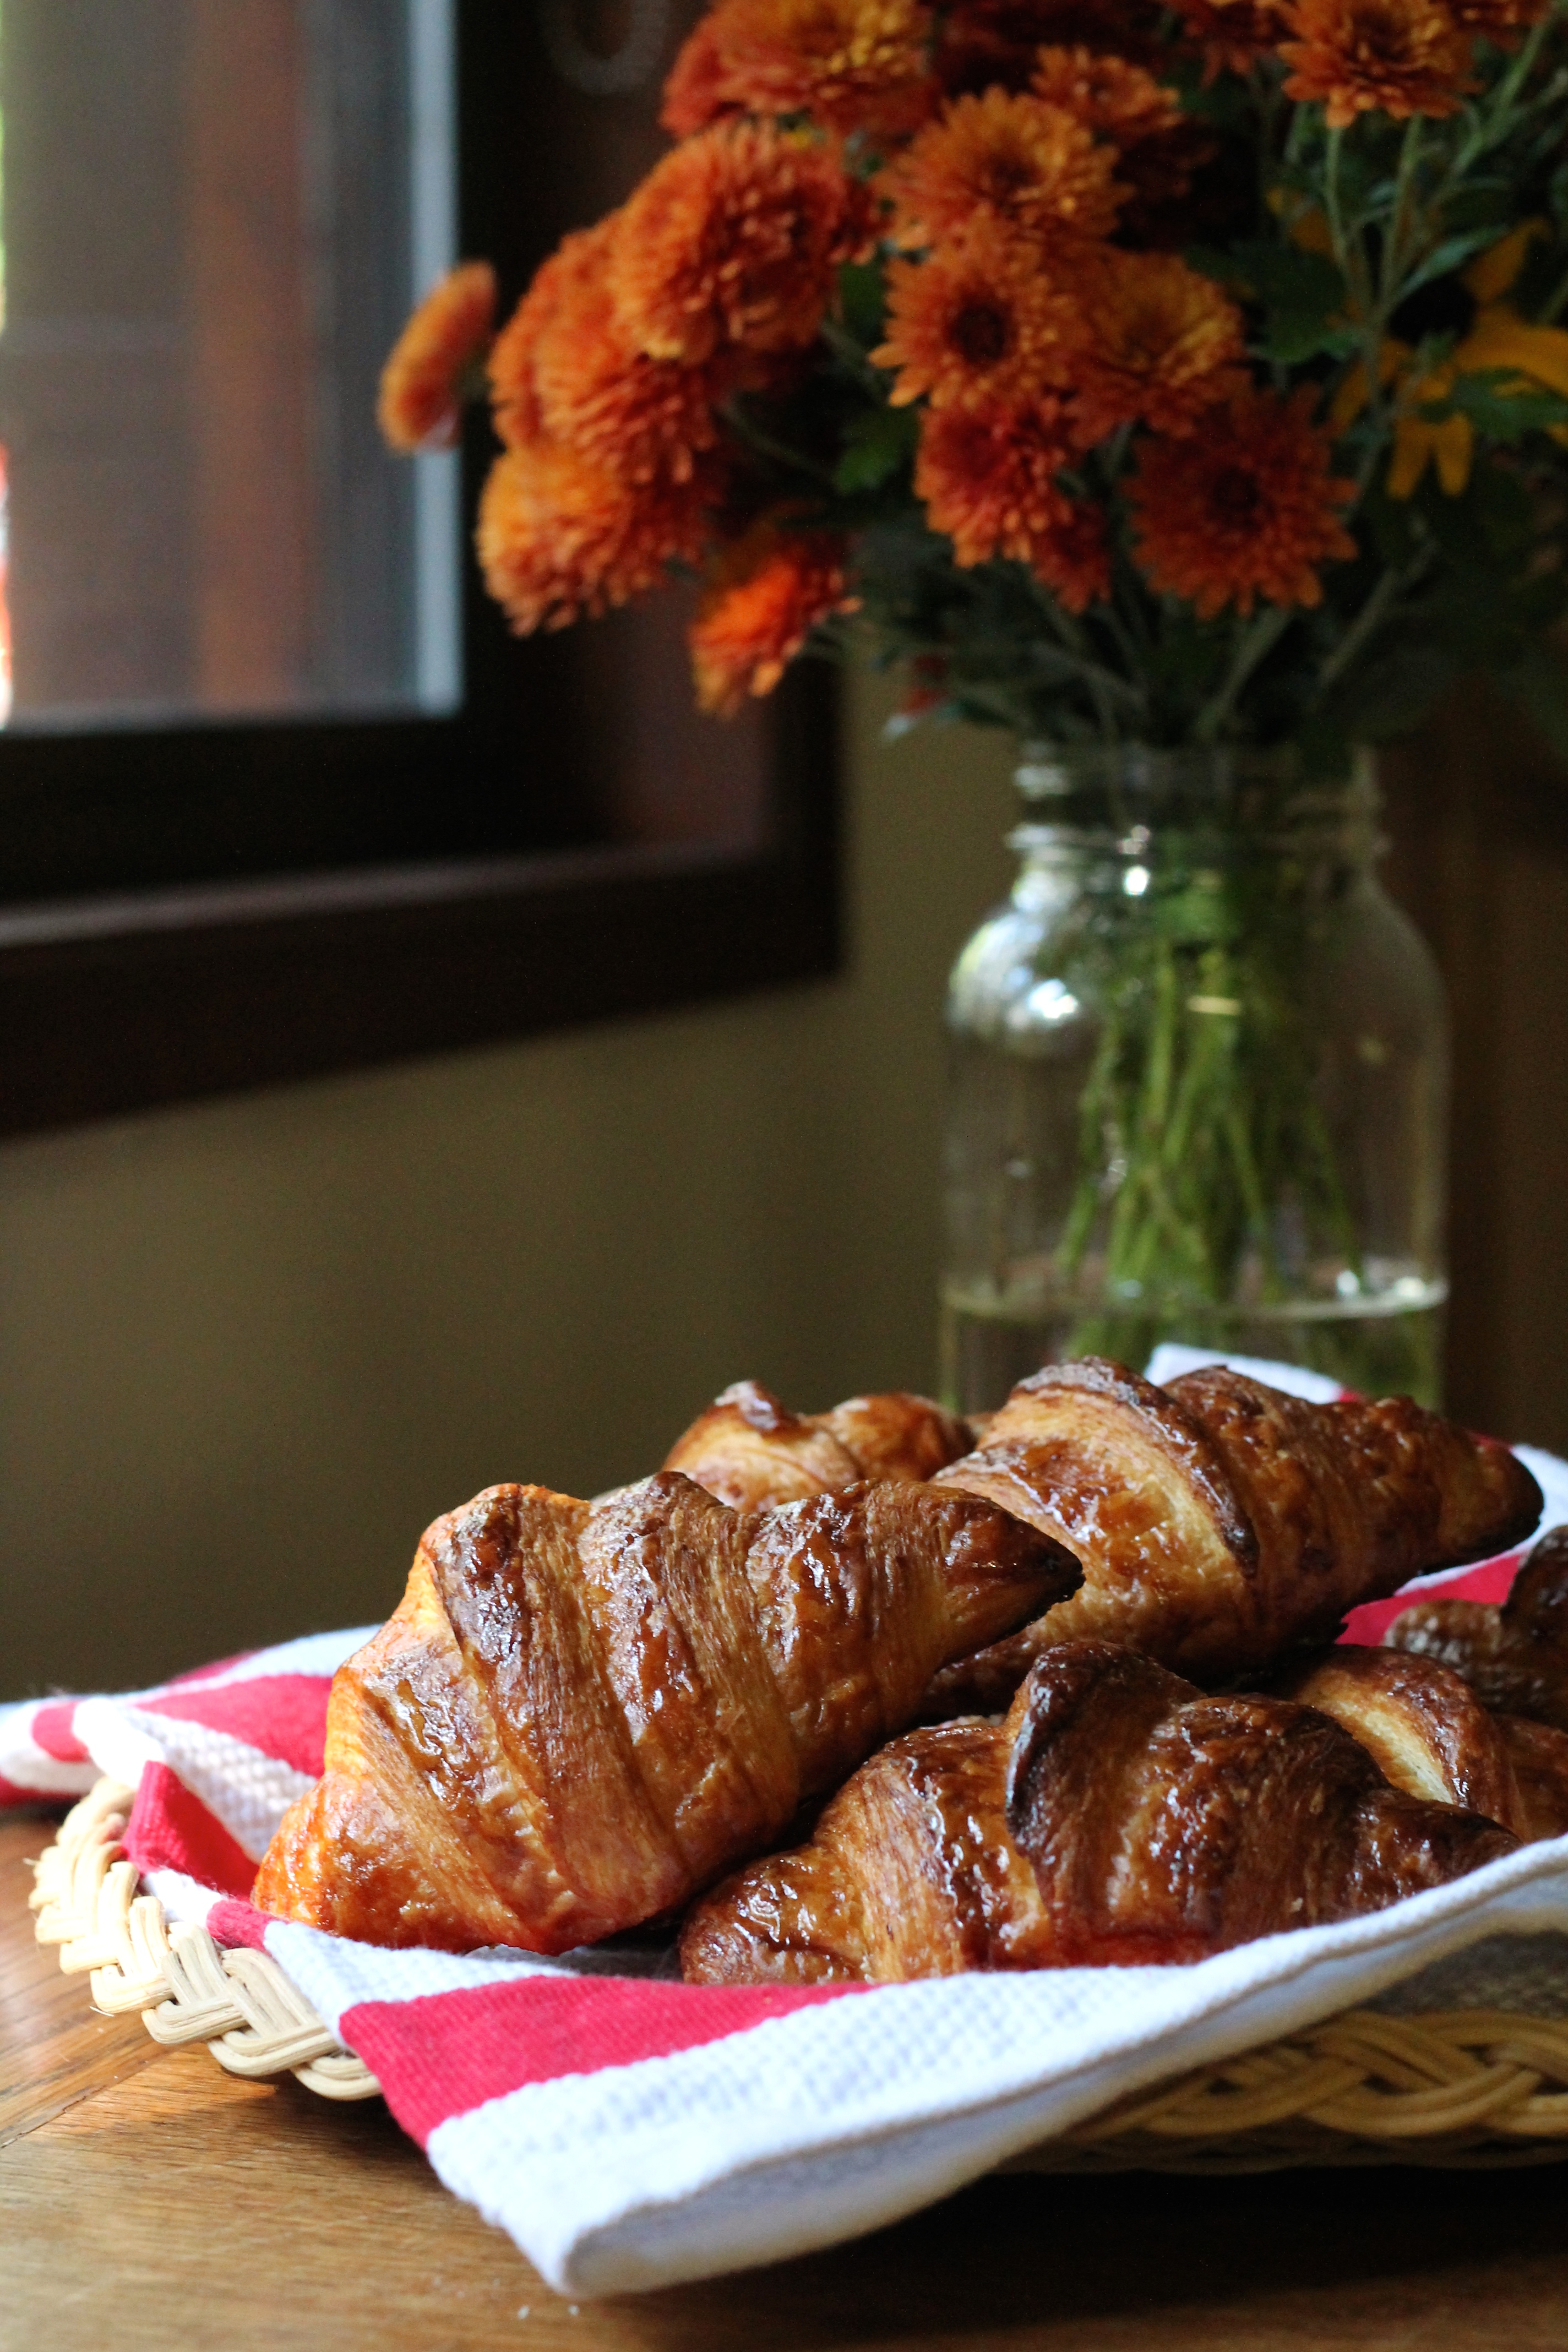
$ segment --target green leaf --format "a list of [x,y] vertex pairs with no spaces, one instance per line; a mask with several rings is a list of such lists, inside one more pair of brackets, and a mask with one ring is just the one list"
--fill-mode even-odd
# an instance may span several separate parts
[[1345,301],[1345,287],[1338,268],[1329,257],[1280,239],[1244,239],[1226,251],[1200,247],[1190,248],[1185,256],[1191,266],[1223,282],[1246,289],[1267,306],[1324,311]]
[[1235,247],[1237,260],[1263,299],[1272,307],[1327,310],[1344,302],[1344,283],[1336,264],[1323,254],[1305,250],[1292,243],[1252,239]]
[[1447,224],[1451,235],[1470,228],[1488,228],[1495,237],[1512,226],[1516,217],[1512,181],[1503,176],[1477,173],[1451,193],[1445,206]]
[[863,410],[851,420],[845,436],[845,445],[834,474],[834,488],[844,494],[878,488],[904,466],[912,456],[919,436],[918,415],[912,406],[889,406]]
[[1270,314],[1267,330],[1257,347],[1263,357],[1289,365],[1300,364],[1323,352],[1340,359],[1351,357],[1359,349],[1362,338],[1355,329],[1330,322],[1319,313],[1279,310]]
[[1426,422],[1438,423],[1454,411],[1468,416],[1479,431],[1500,442],[1516,442],[1531,432],[1568,425],[1568,397],[1529,383],[1514,370],[1497,369],[1463,373],[1457,379],[1446,401],[1424,404],[1418,412]]
[[1343,319],[1347,293],[1339,270],[1328,257],[1278,240],[1258,239],[1241,242],[1228,253],[1206,247],[1193,248],[1185,255],[1191,266],[1237,293],[1257,302],[1265,315],[1258,348],[1262,355],[1287,364],[1298,364],[1324,352],[1344,357],[1356,348],[1358,338]]
[[839,311],[845,328],[862,348],[868,351],[882,340],[885,298],[881,271],[874,263],[861,264],[845,263],[838,270]]
[[1222,284],[1244,292],[1251,291],[1250,283],[1234,255],[1228,251],[1194,244],[1184,248],[1182,257],[1191,268]]
[[1498,242],[1502,224],[1494,220],[1465,233],[1447,236],[1400,286],[1401,300],[1420,287],[1460,269],[1466,262]]

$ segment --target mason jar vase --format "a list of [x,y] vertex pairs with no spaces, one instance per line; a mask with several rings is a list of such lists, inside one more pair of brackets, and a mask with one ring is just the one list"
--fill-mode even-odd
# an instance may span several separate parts
[[994,1408],[1017,1379],[1054,1357],[1096,1351],[1138,1367],[1166,1339],[1310,1366],[1360,1391],[1438,1399],[1444,1303],[1447,1047],[1442,986],[1425,942],[1379,883],[1378,798],[1370,758],[1330,782],[1308,778],[1293,751],[1163,751],[1124,746],[1026,753],[1016,773],[1026,817],[1009,839],[1021,862],[1014,892],[965,944],[951,977],[942,1333],[944,1394],[961,1411]]

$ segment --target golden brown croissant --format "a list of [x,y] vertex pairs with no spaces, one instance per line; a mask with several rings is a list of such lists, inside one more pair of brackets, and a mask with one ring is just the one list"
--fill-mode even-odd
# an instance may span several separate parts
[[692,1981],[897,1979],[983,1969],[1194,1961],[1261,1935],[1354,1916],[1453,1879],[1514,1850],[1517,1841],[1494,1822],[1391,1788],[1366,1750],[1322,1714],[1280,1698],[1205,1696],[1152,1660],[1112,1643],[1085,1641],[1051,1645],[1040,1654],[1004,1723],[968,1719],[929,1727],[895,1740],[860,1769],[825,1809],[811,1842],[731,1875],[690,1911],[681,1936],[682,1971]]
[[1514,1778],[1516,1803],[1514,1818],[1507,1823],[1524,1841],[1568,1835],[1568,1732],[1520,1716],[1500,1714],[1494,1718],[1504,1739]]
[[262,1864],[254,1895],[261,1908],[372,1942],[465,1948],[493,1942],[556,1953],[668,1911],[734,1861],[778,1838],[804,1798],[835,1785],[880,1741],[907,1725],[934,1666],[1073,1588],[1079,1571],[1070,1553],[990,1504],[907,1482],[871,1482],[747,1517],[734,1513],[679,1474],[660,1474],[596,1507],[534,1486],[495,1486],[426,1531],[398,1612],[332,1680],[323,1779],[288,1814]]
[[1558,1527],[1541,1538],[1520,1569],[1506,1600],[1500,1605],[1436,1599],[1415,1604],[1396,1618],[1384,1637],[1389,1647],[1435,1659],[1463,1676],[1486,1706],[1568,1730],[1568,1527]]
[[938,1474],[936,1484],[986,1496],[1062,1539],[1084,1562],[1082,1591],[993,1652],[939,1676],[923,1712],[930,1717],[1003,1706],[1044,1642],[1088,1636],[1124,1642],[1205,1684],[1227,1684],[1257,1673],[1288,1646],[1329,1637],[1348,1608],[1394,1590],[1415,1573],[1502,1549],[1534,1526],[1542,1504],[1534,1478],[1505,1447],[1478,1439],[1406,1399],[1311,1405],[1226,1368],[1203,1369],[1160,1389],[1118,1365],[1091,1358],[1044,1369],[1016,1387],[975,1452]]
[[750,1509],[837,1489],[863,1478],[925,1479],[968,1451],[973,1440],[967,1424],[921,1396],[897,1391],[852,1398],[825,1414],[796,1415],[760,1383],[743,1380],[726,1390],[679,1438],[661,1466],[685,1475],[736,1509]]
[[1459,1675],[1433,1659],[1381,1647],[1342,1645],[1306,1664],[1276,1685],[1280,1694],[1331,1716],[1369,1751],[1390,1783],[1412,1794],[1465,1808],[1500,1823],[1524,1841],[1568,1832],[1568,1733],[1508,1715],[1489,1713]]

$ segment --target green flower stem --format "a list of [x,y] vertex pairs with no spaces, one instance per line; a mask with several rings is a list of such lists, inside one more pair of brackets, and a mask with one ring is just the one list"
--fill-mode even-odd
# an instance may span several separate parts
[[861,344],[835,320],[830,317],[823,319],[819,331],[822,338],[851,375],[880,400],[886,398],[890,379],[877,368]]
[[[1101,607],[1100,617],[1115,640],[1120,653],[1131,670],[1136,670],[1141,658],[1140,650],[1126,622],[1114,601],[1109,601]],[[1140,697],[1140,709],[1144,707],[1144,698]]]
[[1310,708],[1318,707],[1340,676],[1357,659],[1377,631],[1393,614],[1399,596],[1420,580],[1434,561],[1434,551],[1427,548],[1401,571],[1384,572],[1339,643],[1323,661]]
[[1394,199],[1384,252],[1381,277],[1384,312],[1394,307],[1399,287],[1408,266],[1405,257],[1405,219],[1420,155],[1423,118],[1416,113],[1410,118],[1401,142]]
[[[1344,131],[1337,129],[1327,131],[1325,145],[1324,202],[1335,261],[1363,323],[1373,319],[1376,301],[1360,238],[1352,241],[1344,215],[1341,182]],[[1371,368],[1371,381],[1375,382],[1375,355]],[[1374,354],[1377,338],[1374,333],[1373,347]]]
[[1300,162],[1302,151],[1312,126],[1312,110],[1298,103],[1291,108],[1284,152],[1284,162],[1289,166],[1294,166]]
[[1474,128],[1455,149],[1437,189],[1439,203],[1465,180],[1486,152],[1510,136],[1516,127],[1516,116],[1531,110],[1518,106],[1518,99],[1535,66],[1545,39],[1563,11],[1563,0],[1556,0],[1531,29],[1505,74],[1490,95],[1490,102],[1485,109],[1474,110]]
[[1266,1296],[1279,1292],[1279,1276],[1272,1251],[1268,1248],[1268,1205],[1258,1171],[1258,1160],[1242,1107],[1233,1100],[1225,1107],[1224,1127],[1244,1205],[1247,1230],[1260,1249],[1263,1260]]
[[1229,673],[1218,692],[1201,713],[1194,730],[1194,740],[1202,744],[1216,743],[1247,682],[1298,614],[1296,606],[1273,606],[1241,635]]
[[1143,713],[1144,698],[1140,690],[1091,658],[1083,631],[1054,597],[1042,593],[1039,603],[1062,646],[1073,656],[1085,684],[1096,705],[1103,737],[1109,743],[1121,740],[1121,733],[1113,715],[1113,706],[1120,701],[1135,719]]
[[1256,1305],[1286,1301],[1297,1287],[1279,1237],[1290,1232],[1358,1266],[1356,1236],[1329,1130],[1315,1096],[1315,1026],[1297,991],[1310,932],[1320,919],[1298,865],[1259,859],[1215,870],[1214,847],[1196,843],[1166,846],[1152,901],[1105,901],[1097,933],[1102,1030],[1080,1105],[1079,1180],[1058,1253],[1058,1268],[1081,1290],[1090,1269],[1097,1299],[1072,1337],[1075,1349],[1103,1345],[1129,1356],[1178,1319],[1197,1329],[1236,1307],[1238,1281]]
[[723,414],[737,435],[760,455],[767,457],[793,470],[831,487],[834,480],[833,469],[793,448],[769,433],[746,414],[738,403],[731,403]]

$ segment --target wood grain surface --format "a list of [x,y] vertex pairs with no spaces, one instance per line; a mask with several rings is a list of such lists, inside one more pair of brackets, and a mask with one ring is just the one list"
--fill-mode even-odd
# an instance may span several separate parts
[[574,2305],[544,2286],[510,2242],[447,2194],[378,2102],[340,2109],[286,2084],[247,2086],[224,2074],[203,2049],[162,2053],[135,2021],[95,2018],[85,1979],[66,1979],[32,1939],[25,1860],[49,1841],[49,1820],[0,1822],[0,2352],[1560,2352],[1568,2338],[1568,2172],[1555,2167],[1489,2175],[1388,2170],[1262,2175],[1226,2182],[1156,2177],[995,2179],[895,2228],[815,2257],[695,2286]]

